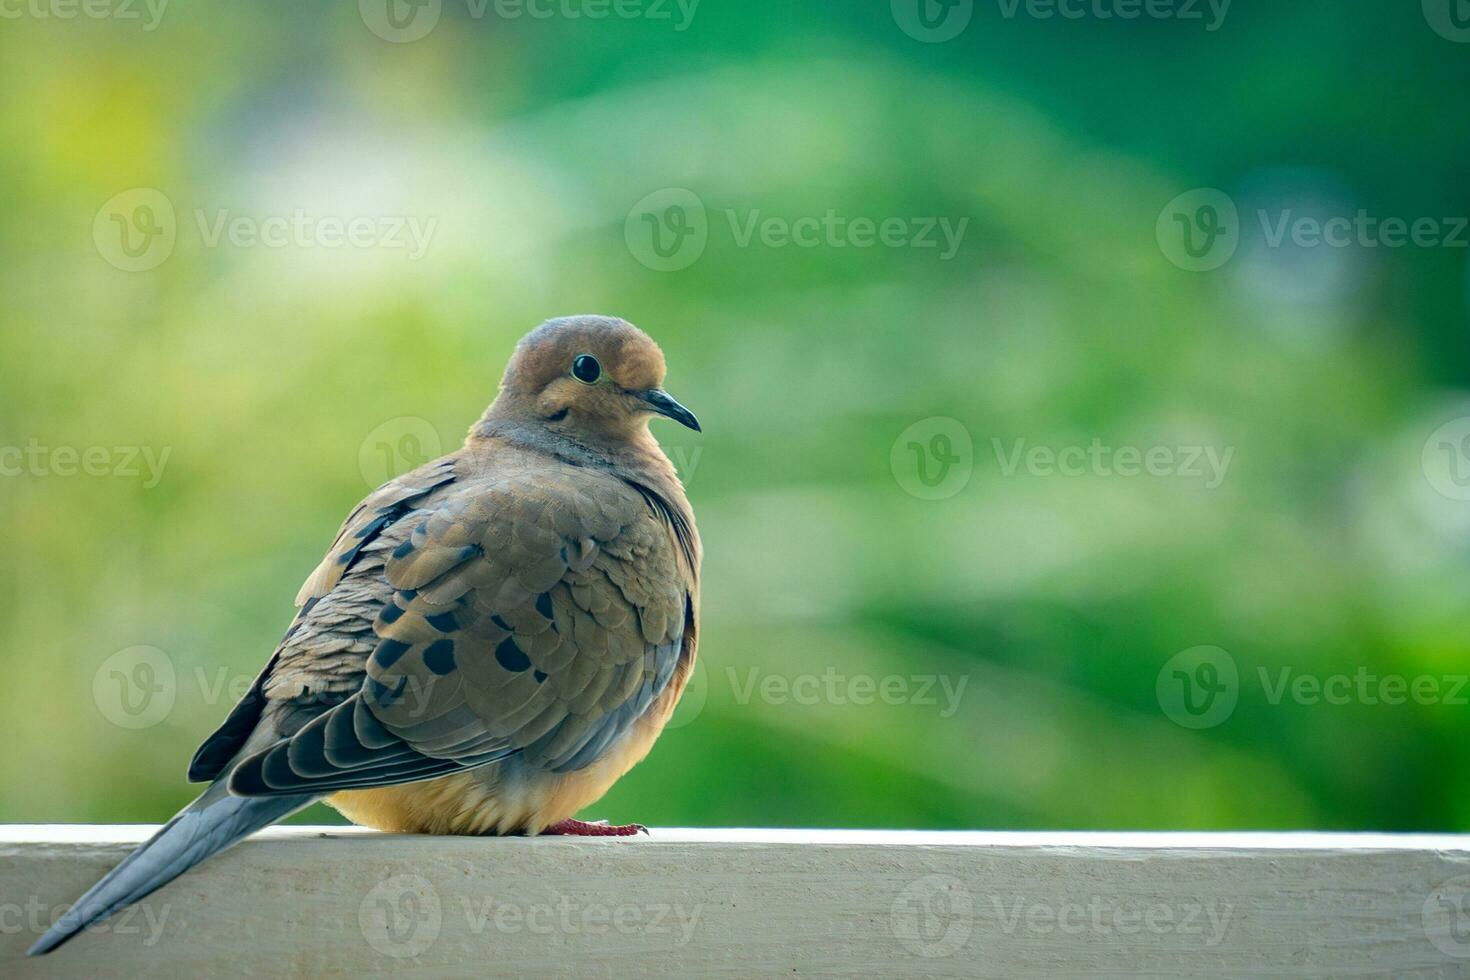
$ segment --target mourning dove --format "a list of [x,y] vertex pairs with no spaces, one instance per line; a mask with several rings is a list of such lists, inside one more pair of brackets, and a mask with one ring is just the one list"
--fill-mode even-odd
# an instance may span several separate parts
[[496,397],[458,451],[387,482],[354,509],[297,597],[299,612],[263,672],[190,763],[189,778],[212,785],[90,890],[29,950],[40,954],[251,833],[323,798],[355,823],[387,831],[446,834],[631,833],[642,828],[587,824],[571,819],[648,753],[684,689],[696,655],[701,545],[690,506],[671,464],[647,430],[651,417],[664,416],[699,431],[696,417],[662,390],[665,357],[648,335],[619,318],[580,316],[547,321],[519,342]]

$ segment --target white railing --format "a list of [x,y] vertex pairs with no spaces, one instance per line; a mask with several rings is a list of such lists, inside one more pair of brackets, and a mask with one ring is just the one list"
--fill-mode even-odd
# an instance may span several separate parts
[[630,840],[404,837],[340,828],[272,828],[208,862],[46,957],[26,959],[23,952],[64,907],[154,828],[131,826],[41,825],[0,827],[0,976],[234,977],[243,974],[325,976],[388,972],[414,976],[781,976],[1148,977],[1470,977],[1470,837],[1311,834],[1029,833],[660,829]]

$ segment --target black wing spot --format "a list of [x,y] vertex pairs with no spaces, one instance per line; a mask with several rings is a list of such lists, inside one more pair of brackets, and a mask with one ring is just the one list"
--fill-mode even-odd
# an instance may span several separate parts
[[424,652],[423,657],[425,665],[430,671],[439,676],[444,676],[455,669],[454,641],[447,639],[442,639],[431,644]]
[[354,535],[358,543],[340,556],[338,562],[345,566],[350,565],[365,546],[379,533],[393,523],[394,517],[385,515],[377,518],[366,525]]
[[553,618],[553,609],[551,597],[549,593],[542,593],[537,598],[535,604],[536,610],[545,618],[549,620]]
[[392,558],[397,559],[401,559],[414,552],[414,547],[411,538],[403,540],[392,552]]
[[513,628],[497,614],[493,614],[491,618],[492,622],[500,629],[508,633],[514,632]]
[[385,529],[393,523],[395,518],[391,512],[397,508],[395,504],[385,508],[380,508],[379,513],[383,515],[363,527],[354,537],[364,539],[378,531]]
[[523,672],[531,666],[531,662],[524,652],[522,652],[511,637],[507,637],[497,648],[495,654],[498,663],[506,670],[517,673]]
[[409,648],[409,644],[393,639],[383,639],[373,654],[373,661],[381,669],[391,668]]
[[539,684],[545,681],[548,675],[546,673],[536,669],[533,673],[534,681]]
[[380,622],[384,624],[391,624],[395,623],[402,617],[406,610],[392,602],[382,608],[379,615]]
[[459,629],[459,624],[453,612],[446,612],[426,616],[425,621],[436,630],[443,633],[453,632]]

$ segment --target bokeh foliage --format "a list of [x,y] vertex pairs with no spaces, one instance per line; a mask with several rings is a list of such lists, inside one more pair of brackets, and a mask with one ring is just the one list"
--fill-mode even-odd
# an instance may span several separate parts
[[[1429,30],[1416,4],[1237,3],[1217,32],[1184,22],[1010,19],[986,2],[955,41],[926,45],[898,30],[886,3],[742,4],[703,0],[691,21],[474,18],[451,0],[423,40],[389,44],[369,31],[354,4],[176,3],[152,32],[122,21],[23,16],[0,24],[0,445],[169,447],[162,480],[26,474],[0,479],[0,664],[5,669],[0,820],[157,822],[189,798],[184,763],[280,638],[297,587],[368,484],[360,470],[369,434],[394,418],[424,418],[449,449],[489,399],[513,341],[547,315],[595,311],[628,316],[665,345],[672,391],[701,415],[705,435],[658,427],[684,467],[707,547],[702,675],[681,723],[591,815],[656,824],[967,827],[1468,829],[1470,706],[1269,703],[1258,673],[1454,675],[1470,670],[1470,504],[1434,492],[1420,462],[1430,432],[1467,411],[1466,250],[1449,248],[1247,249],[1211,274],[1181,271],[1158,248],[1154,221],[1171,197],[1201,185],[1228,191],[1249,225],[1257,208],[1413,217],[1470,215],[1465,96],[1470,50]],[[430,251],[417,262],[392,249],[206,246],[194,214],[285,215],[414,215],[438,221]],[[1005,474],[992,443],[1233,447],[1227,479]],[[741,246],[725,216],[811,216],[968,218],[961,249]],[[158,269],[129,274],[99,256],[91,228],[102,203],[132,187],[158,188],[179,212],[178,244]],[[1194,732],[1169,721],[1154,692],[1164,662],[1198,644],[1225,648],[1240,667],[1239,705],[1224,724]],[[908,495],[890,469],[890,447],[908,425],[936,415],[958,419],[974,438],[974,475],[961,493],[935,502]],[[668,186],[692,189],[708,208],[709,246],[694,265],[669,273],[646,268],[624,243],[633,203]],[[151,728],[118,728],[96,707],[93,678],[110,655],[137,644],[163,649],[178,672],[174,710]],[[754,676],[940,676],[964,685],[958,707],[741,697]]]

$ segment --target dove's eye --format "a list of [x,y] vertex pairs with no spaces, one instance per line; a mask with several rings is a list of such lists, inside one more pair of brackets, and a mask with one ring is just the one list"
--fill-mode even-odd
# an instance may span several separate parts
[[580,354],[573,360],[571,374],[579,381],[589,385],[595,383],[601,375],[601,366],[598,360],[590,354]]

